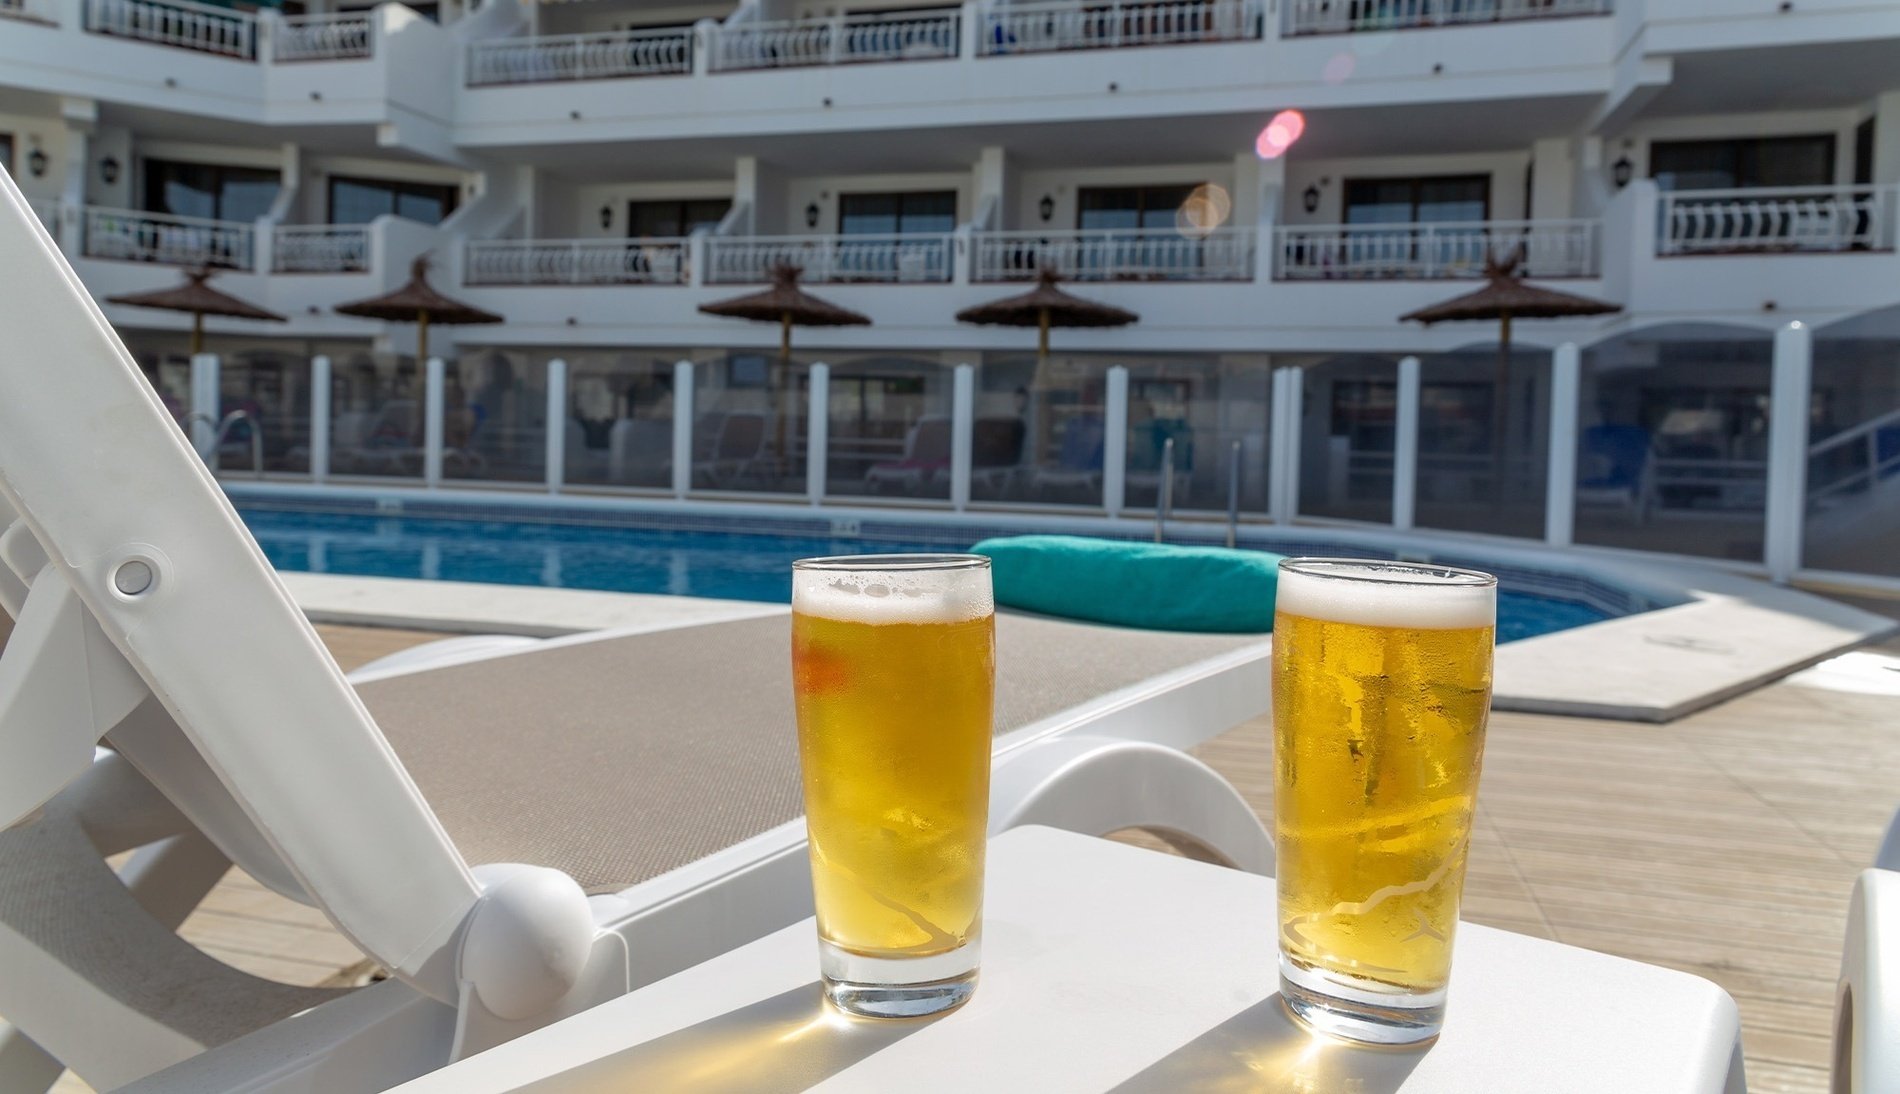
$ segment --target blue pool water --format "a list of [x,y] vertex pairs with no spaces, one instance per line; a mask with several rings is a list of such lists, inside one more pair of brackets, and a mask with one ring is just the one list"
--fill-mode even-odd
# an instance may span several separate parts
[[[943,540],[917,542],[663,529],[507,520],[473,520],[308,511],[244,506],[239,510],[271,562],[280,570],[683,595],[784,603],[790,601],[790,562],[817,555],[946,550]],[[1509,641],[1593,623],[1611,615],[1585,603],[1504,589],[1499,598],[1499,641]]]

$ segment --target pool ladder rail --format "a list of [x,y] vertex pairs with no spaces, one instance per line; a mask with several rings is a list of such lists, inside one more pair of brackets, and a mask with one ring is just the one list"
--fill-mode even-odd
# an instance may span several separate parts
[[[1153,539],[1157,543],[1164,542],[1165,523],[1172,516],[1175,440],[1170,437],[1165,440],[1162,447],[1159,485]],[[1237,544],[1239,516],[1242,443],[1237,440],[1230,445],[1228,467],[1228,498],[1225,541],[1228,548],[1234,548]]]
[[253,477],[260,479],[264,478],[262,425],[255,413],[241,408],[231,411],[220,420],[204,412],[194,412],[188,415],[183,424],[188,434],[192,426],[201,420],[215,429],[207,461],[216,470],[216,455],[235,426],[242,422],[249,424]]

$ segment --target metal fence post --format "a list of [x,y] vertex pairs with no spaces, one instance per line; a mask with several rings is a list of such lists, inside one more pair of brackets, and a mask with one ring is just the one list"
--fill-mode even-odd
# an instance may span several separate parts
[[1580,412],[1580,350],[1574,342],[1567,342],[1558,346],[1553,353],[1545,532],[1546,542],[1554,546],[1569,546],[1574,540],[1576,469]]
[[953,509],[959,511],[966,509],[970,499],[973,456],[974,408],[974,367],[968,364],[958,364],[952,371],[952,430],[950,498]]
[[310,435],[308,445],[312,483],[321,484],[328,478],[330,454],[330,435],[332,411],[332,369],[330,357],[320,354],[311,360],[310,397]]
[[691,487],[694,453],[694,364],[689,361],[678,361],[674,367],[673,382],[672,491],[677,498],[684,499]]
[[546,487],[551,494],[561,492],[565,477],[566,429],[568,420],[567,377],[567,363],[562,358],[553,358],[547,364],[545,461]]
[[807,414],[807,445],[806,490],[808,499],[813,506],[822,504],[826,487],[828,439],[828,393],[829,365],[815,362],[809,369],[809,400]]
[[1771,581],[1786,585],[1800,567],[1803,542],[1811,386],[1812,344],[1810,328],[1799,322],[1792,322],[1775,332],[1770,399],[1764,557]]
[[1410,530],[1415,524],[1419,431],[1419,417],[1422,385],[1420,359],[1416,356],[1408,356],[1399,361],[1393,469],[1392,525],[1397,529]]
[[1127,367],[1118,365],[1107,369],[1105,384],[1102,482],[1103,506],[1109,517],[1121,515],[1125,502],[1129,375]]
[[424,444],[423,476],[426,487],[433,489],[439,486],[442,478],[445,441],[444,428],[445,406],[445,365],[442,358],[431,356],[425,364],[424,411]]

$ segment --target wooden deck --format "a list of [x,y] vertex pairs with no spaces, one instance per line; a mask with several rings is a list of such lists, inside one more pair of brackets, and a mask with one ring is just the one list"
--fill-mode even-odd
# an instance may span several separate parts
[[[1751,1091],[1825,1092],[1832,1002],[1849,892],[1900,797],[1900,700],[1780,683],[1666,726],[1502,713],[1492,719],[1465,905],[1467,919],[1703,975],[1726,988],[1740,1004]],[[315,912],[274,895],[234,871],[185,925],[182,933],[229,963],[262,975],[299,983],[345,982],[366,972],[362,958]],[[1271,811],[1271,734],[1262,720],[1241,726],[1197,750],[1266,817]],[[346,668],[433,636],[414,632],[325,627],[320,630]],[[87,1089],[68,1075],[63,1092]]]

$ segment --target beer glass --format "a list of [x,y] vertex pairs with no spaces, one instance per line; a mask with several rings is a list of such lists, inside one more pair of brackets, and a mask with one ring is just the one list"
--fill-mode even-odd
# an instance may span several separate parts
[[948,1010],[972,995],[977,974],[993,721],[994,625],[989,559],[970,555],[890,555],[805,559],[793,564],[793,670],[803,785],[823,978],[827,997],[847,1013],[873,1017],[912,1017]]
[[1491,690],[1497,583],[1492,575],[1450,567],[1344,559],[1290,559],[1280,563],[1272,653],[1280,974],[1283,998],[1295,1015],[1317,1030],[1365,1042],[1403,1045],[1435,1038],[1441,1027]]

